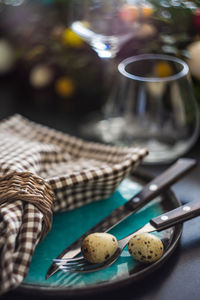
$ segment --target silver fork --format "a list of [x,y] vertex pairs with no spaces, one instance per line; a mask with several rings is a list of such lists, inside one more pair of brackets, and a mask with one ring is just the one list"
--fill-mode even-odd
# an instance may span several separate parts
[[186,221],[199,215],[200,215],[200,201],[192,201],[185,205],[179,207],[161,215],[152,219],[146,224],[138,230],[134,232],[120,240],[118,240],[118,247],[115,253],[109,258],[105,262],[97,264],[89,263],[83,256],[75,258],[61,259],[55,259],[53,260],[59,268],[65,272],[87,273],[101,270],[110,266],[116,261],[131,238],[136,235],[142,233],[147,233],[155,231],[160,231],[168,228],[172,226]]

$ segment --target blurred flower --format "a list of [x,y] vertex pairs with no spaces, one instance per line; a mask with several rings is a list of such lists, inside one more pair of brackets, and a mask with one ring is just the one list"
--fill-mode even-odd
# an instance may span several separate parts
[[123,6],[120,11],[120,17],[123,21],[128,22],[133,22],[139,18],[139,12],[138,7],[130,4],[127,4]]
[[121,9],[119,14],[121,19],[126,22],[130,22],[130,23],[135,21],[141,16],[145,18],[146,18],[150,17],[153,13],[154,12],[154,8],[152,6],[148,5],[137,5],[139,6],[129,4],[125,4]]
[[33,67],[30,72],[30,82],[33,87],[37,88],[41,88],[45,87],[50,84],[53,78],[53,73],[52,69],[47,66],[43,65],[38,65],[34,67]]
[[83,46],[84,42],[82,38],[81,38],[76,34],[69,28],[68,28],[66,29],[65,29],[62,35],[62,40],[64,44],[77,48],[79,48]]
[[152,37],[157,33],[157,31],[155,27],[156,26],[150,25],[152,24],[144,23],[146,24],[142,24],[138,29],[137,33],[137,37],[141,38],[145,38]]
[[188,65],[190,69],[191,74],[198,79],[200,79],[200,41],[195,41],[189,45],[187,49],[189,53]]
[[10,44],[4,39],[0,39],[0,73],[5,73],[9,72],[12,68],[14,64],[14,53],[12,48]]
[[55,89],[58,95],[64,98],[69,98],[73,96],[75,91],[75,84],[73,80],[71,78],[67,77],[61,77],[59,78],[58,78],[55,84]]
[[168,77],[172,75],[173,75],[173,71],[170,65],[169,64],[169,63],[162,61],[164,62],[159,62],[155,65],[154,70],[154,72],[155,76],[160,77]]
[[147,82],[147,88],[152,97],[151,99],[156,102],[156,98],[163,94],[163,93],[165,86],[165,82]]
[[146,18],[150,17],[154,12],[154,10],[153,6],[149,5],[142,5],[142,9],[141,7],[142,12],[142,16]]

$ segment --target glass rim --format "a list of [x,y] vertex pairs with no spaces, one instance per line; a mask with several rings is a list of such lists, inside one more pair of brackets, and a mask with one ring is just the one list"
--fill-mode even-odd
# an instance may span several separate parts
[[[185,76],[189,73],[189,68],[186,62],[176,57],[168,55],[160,54],[139,54],[141,55],[132,56],[125,59],[119,63],[118,68],[119,72],[126,77],[132,79],[139,81],[150,82],[158,82],[171,81],[179,79]],[[126,71],[126,67],[131,63],[143,60],[151,60],[149,59],[154,60],[160,60],[160,59],[168,61],[175,62],[181,65],[182,66],[182,70],[173,75],[164,77],[150,77],[140,76],[134,75]]]

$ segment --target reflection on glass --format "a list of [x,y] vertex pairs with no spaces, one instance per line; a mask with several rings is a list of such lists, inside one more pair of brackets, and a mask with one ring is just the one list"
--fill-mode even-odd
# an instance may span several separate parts
[[87,42],[88,42],[101,58],[114,58],[123,44],[133,37],[139,25],[140,18],[142,14],[142,8],[145,4],[145,12],[149,6],[149,12],[152,8],[149,3],[147,7],[146,1],[128,0],[108,0],[110,1],[102,0],[73,0],[71,8],[71,14],[70,18],[71,22],[71,27],[74,32],[80,36]]
[[146,54],[148,55],[140,55],[126,59],[119,64],[119,79],[107,104],[106,109],[106,119],[100,123],[96,129],[99,133],[100,139],[109,143],[121,145],[131,145],[136,144],[147,148],[150,152],[145,162],[153,163],[170,162],[190,149],[198,137],[199,129],[199,123],[198,108],[193,93],[188,73],[189,71],[187,64],[181,60],[171,56]]

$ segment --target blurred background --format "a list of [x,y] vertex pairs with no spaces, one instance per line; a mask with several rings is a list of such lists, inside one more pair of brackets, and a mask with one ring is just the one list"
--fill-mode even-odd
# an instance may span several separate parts
[[[106,66],[93,49],[70,29],[68,21],[69,17],[71,0],[0,0],[0,119],[17,112],[33,119],[64,130],[69,126],[71,131],[76,134],[76,123],[81,121],[84,116],[91,112],[98,111],[106,101],[109,90],[106,80]],[[189,64],[195,95],[199,106],[200,102],[200,1],[158,0],[144,1],[142,8],[142,18],[137,12],[137,6],[125,15],[133,22],[140,22],[140,26],[133,38],[123,44],[115,59],[119,62],[126,57],[142,53],[163,53],[181,58]],[[163,64],[159,72],[165,77],[168,71]],[[63,120],[62,126],[58,125],[57,120]],[[53,119],[54,123],[49,122]]]

